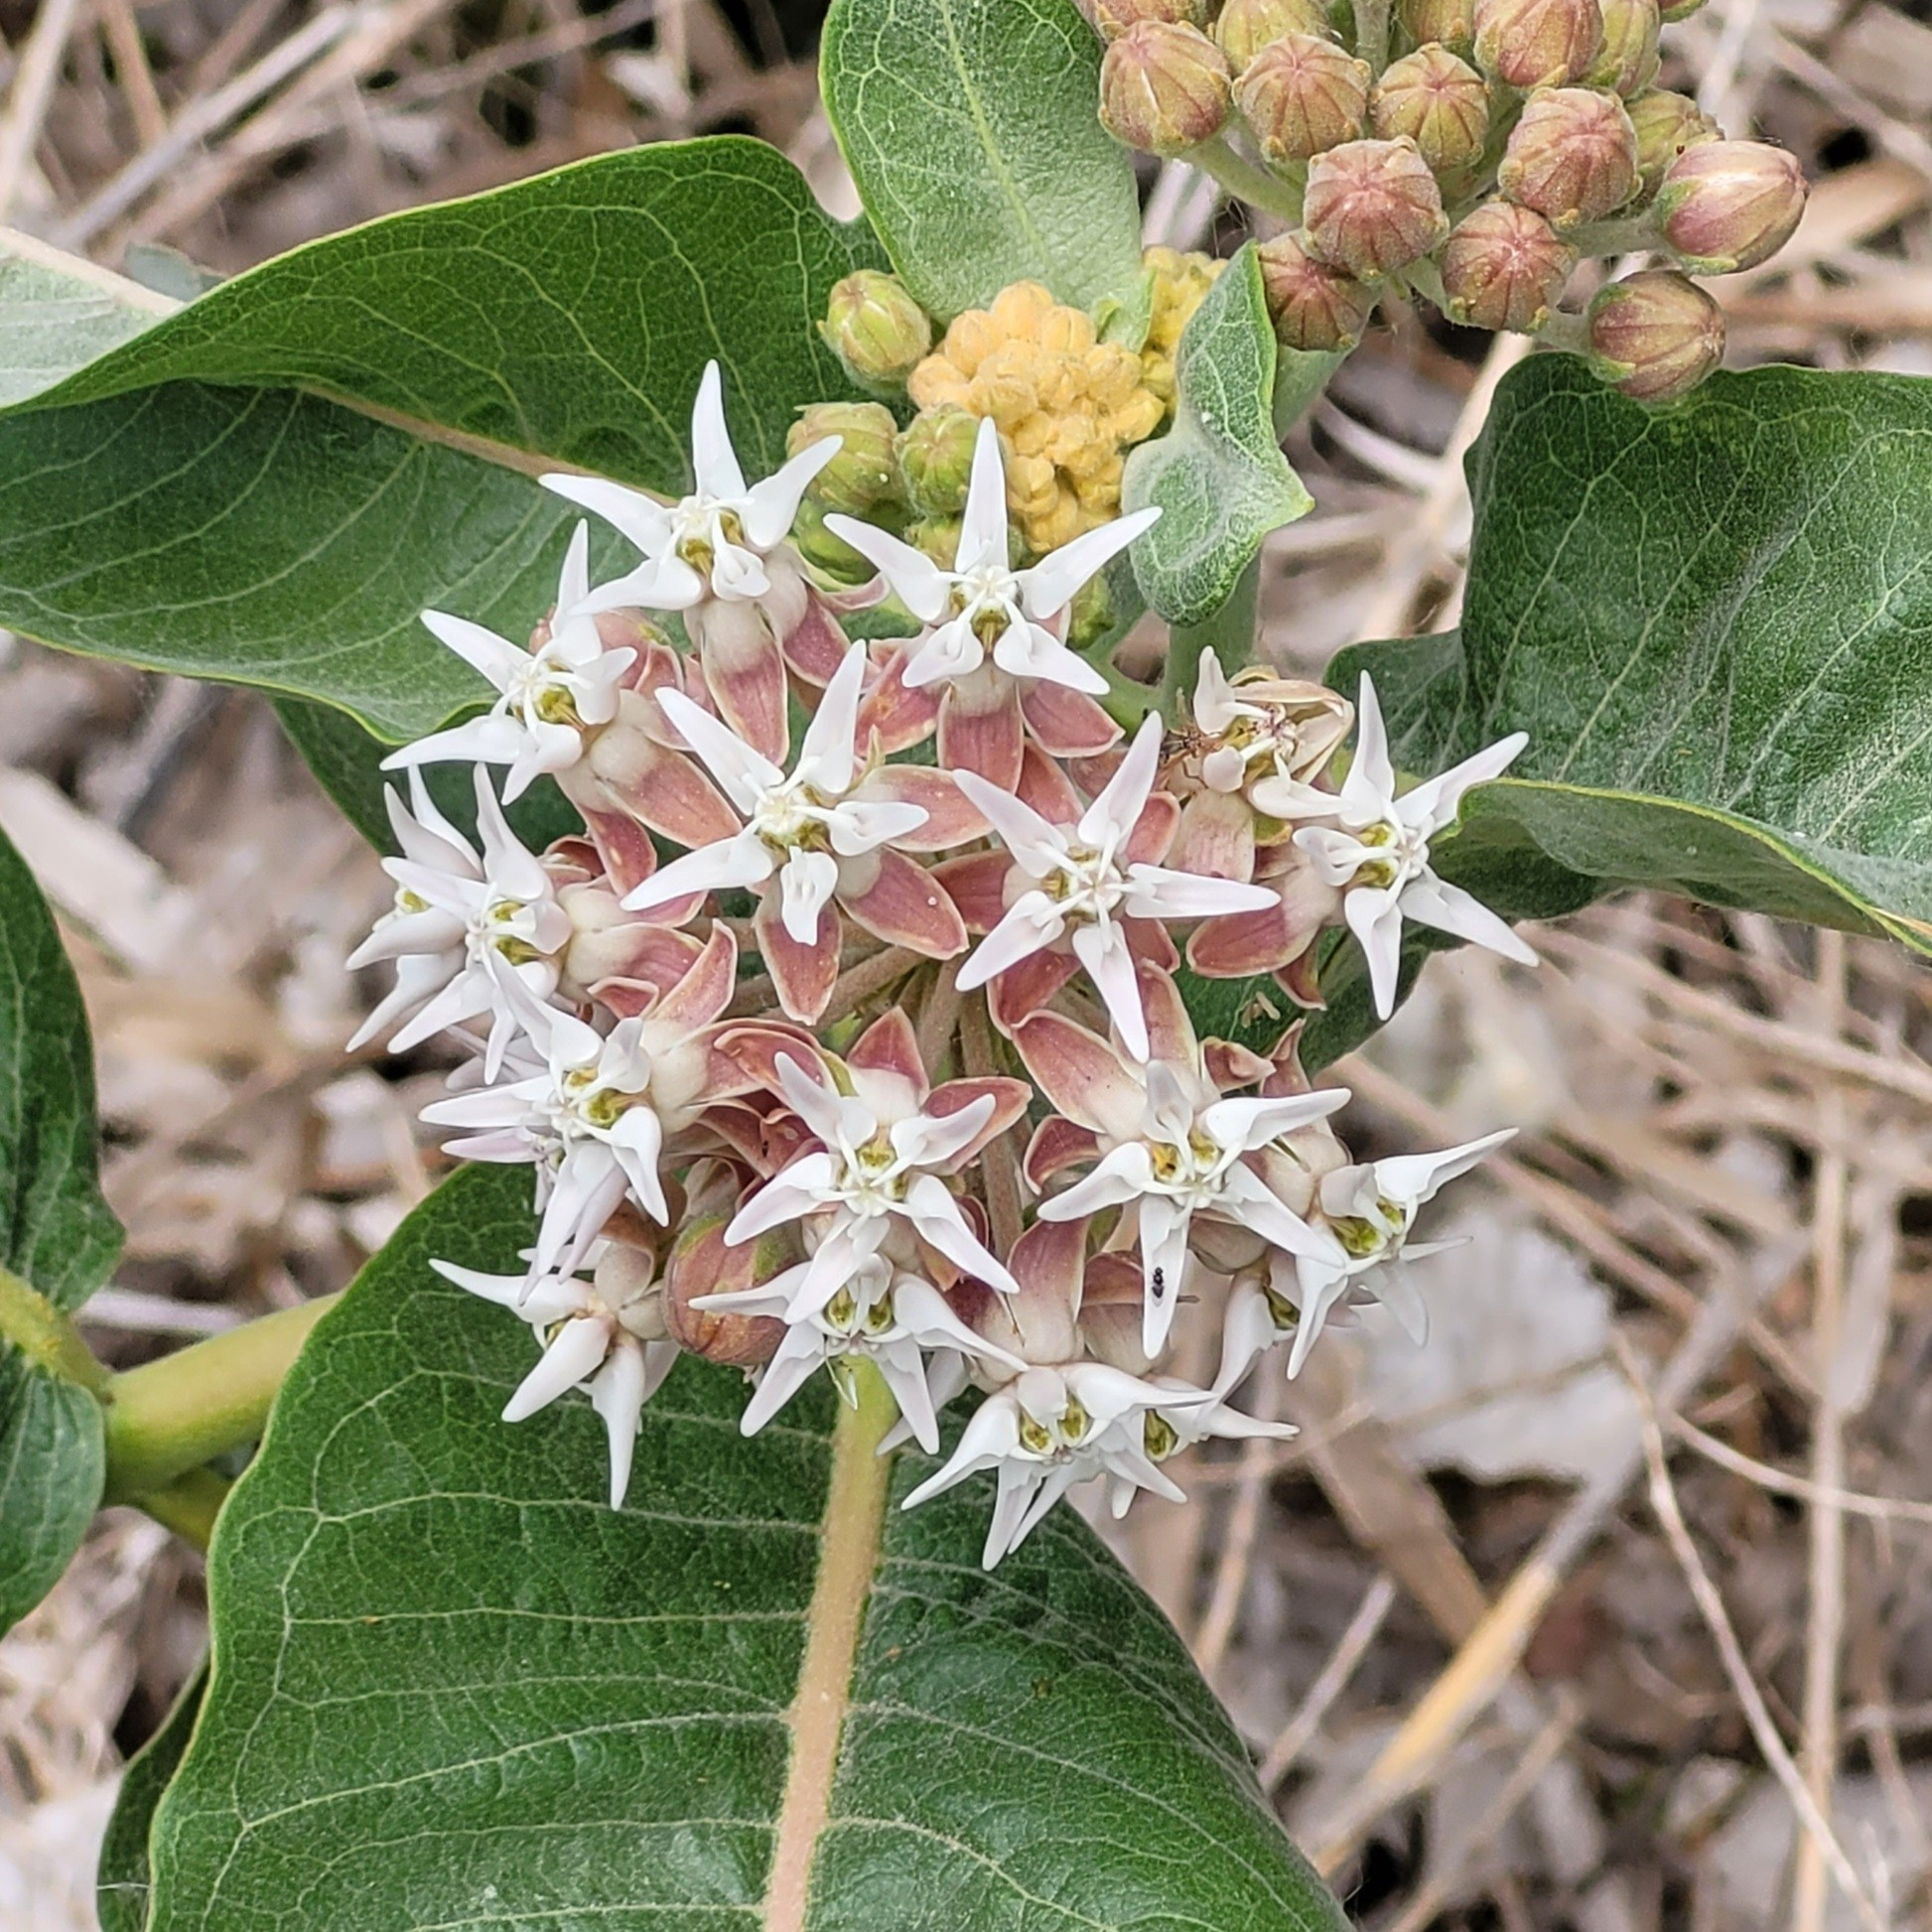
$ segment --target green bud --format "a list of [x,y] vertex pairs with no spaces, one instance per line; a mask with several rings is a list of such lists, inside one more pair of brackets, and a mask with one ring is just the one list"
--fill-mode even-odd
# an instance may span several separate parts
[[1662,23],[1666,25],[1675,24],[1688,19],[1701,10],[1706,0],[1677,0],[1676,4],[1663,7],[1661,14]]
[[1148,20],[1139,23],[1108,47],[1101,69],[1100,120],[1116,138],[1131,147],[1167,157],[1181,154],[1219,133],[1231,110],[1230,72],[1225,55],[1202,32],[1185,25]]
[[899,389],[932,345],[931,321],[896,276],[866,269],[843,279],[833,287],[820,333],[854,382],[865,388]]
[[1718,366],[1725,348],[1725,321],[1716,300],[1682,274],[1672,270],[1648,270],[1601,289],[1588,310],[1588,344],[1598,372],[1627,396],[1652,403],[1673,400],[1689,392]]
[[1482,154],[1488,131],[1488,86],[1478,71],[1438,43],[1420,48],[1387,68],[1371,95],[1371,119],[1375,136],[1386,140],[1412,138],[1426,163],[1438,174],[1474,163]]
[[1506,198],[1538,212],[1560,230],[1604,218],[1629,202],[1637,187],[1635,132],[1621,102],[1611,95],[1576,86],[1540,89],[1531,95],[1510,138],[1498,174],[1498,185]]
[[980,419],[969,411],[954,405],[943,405],[921,412],[897,440],[898,471],[913,508],[926,517],[956,516],[964,509]]
[[1236,102],[1265,158],[1278,165],[1302,162],[1359,136],[1363,131],[1371,74],[1368,65],[1351,57],[1330,40],[1293,33],[1263,47],[1244,69],[1236,88]]
[[1205,0],[1076,0],[1079,10],[1104,41],[1111,43],[1145,20],[1186,25],[1201,29],[1206,28],[1208,8]]
[[1493,201],[1478,207],[1455,227],[1437,257],[1449,318],[1461,325],[1497,332],[1535,333],[1547,321],[1578,262],[1577,251],[1564,241],[1540,214],[1507,202]]
[[1259,245],[1257,252],[1266,303],[1282,345],[1299,350],[1337,352],[1355,347],[1378,300],[1375,291],[1349,275],[1313,258],[1297,235],[1283,234]]
[[1114,625],[1116,615],[1112,595],[1104,572],[1088,580],[1074,598],[1069,608],[1068,642],[1074,649],[1083,649],[1104,635]]
[[1603,36],[1603,20],[1598,0],[1474,0],[1474,50],[1476,63],[1489,77],[1526,91],[1540,86],[1560,87],[1584,75],[1595,58]]
[[1436,180],[1412,140],[1361,140],[1330,149],[1311,160],[1304,206],[1303,243],[1315,258],[1363,281],[1386,275],[1435,250],[1449,229]]
[[1795,231],[1805,206],[1807,191],[1802,171],[1792,154],[1764,143],[1721,140],[1691,147],[1669,168],[1655,202],[1667,244],[1687,267],[1698,273],[1728,273],[1757,266],[1778,251]]
[[962,530],[961,518],[954,516],[925,518],[910,522],[902,533],[905,541],[940,566],[950,569],[955,561]]
[[898,494],[894,445],[897,426],[890,410],[878,403],[829,403],[806,406],[787,433],[787,455],[792,456],[829,437],[841,438],[841,450],[811,483],[808,494],[825,508],[864,518],[876,505]]
[[1661,17],[1657,0],[1600,0],[1604,34],[1596,57],[1585,77],[1590,86],[1608,89],[1627,99],[1650,86],[1658,71]]
[[1412,41],[1421,46],[1439,44],[1466,52],[1472,47],[1474,0],[1400,0],[1400,18]]
[[1211,32],[1237,76],[1267,45],[1292,34],[1333,39],[1332,26],[1324,0],[1226,0]]
[[1695,101],[1682,94],[1663,90],[1650,90],[1633,97],[1625,103],[1636,136],[1640,202],[1655,195],[1671,165],[1692,146],[1721,139],[1716,122],[1700,110]]
[[[827,506],[808,495],[802,502],[791,532],[791,544],[811,567],[841,583],[854,584],[865,582],[876,573],[873,564],[823,525]],[[889,521],[876,515],[874,520]]]

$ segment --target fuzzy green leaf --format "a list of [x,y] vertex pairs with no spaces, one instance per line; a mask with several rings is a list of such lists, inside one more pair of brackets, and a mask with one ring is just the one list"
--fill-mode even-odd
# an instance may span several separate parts
[[1269,532],[1308,513],[1313,501],[1281,452],[1273,419],[1278,349],[1263,296],[1259,264],[1251,245],[1231,260],[1183,332],[1176,358],[1177,408],[1170,433],[1135,450],[1127,462],[1122,498],[1128,510],[1158,503],[1164,515],[1133,550],[1135,572],[1148,605],[1173,624],[1203,625],[1227,603]]
[[[870,234],[826,218],[795,168],[762,143],[724,137],[608,156],[474,199],[399,215],[310,245],[218,288],[0,420],[0,622],[66,648],[336,702],[390,739],[419,735],[484,692],[481,681],[419,625],[423,607],[450,608],[520,637],[547,607],[573,511],[534,483],[542,470],[574,465],[666,492],[685,487],[689,405],[706,359],[723,364],[731,423],[748,473],[775,468],[798,407],[852,392],[811,327],[836,279],[880,258]],[[600,531],[599,565],[608,572],[634,553]]]
[[206,1666],[186,1684],[162,1725],[126,1766],[102,1843],[96,1873],[96,1906],[101,1932],[145,1932],[151,1880],[148,1845],[154,1813],[187,1748],[206,1689]]
[[1145,316],[1138,204],[1131,160],[1096,119],[1101,46],[1069,0],[835,0],[827,19],[821,57],[821,83],[829,115],[870,215],[900,276],[922,304],[942,320],[986,303],[1014,281],[1037,280],[1064,302],[1096,312]]
[[[1193,1927],[1341,1932],[1343,1920],[1261,1802],[1239,1745],[1172,1630],[1066,1508],[992,1578],[977,1566],[989,1498],[982,1481],[911,1515],[889,1509],[874,1571],[825,1573],[833,1402],[822,1384],[752,1442],[740,1436],[741,1379],[687,1358],[645,1410],[627,1506],[607,1508],[604,1431],[581,1395],[512,1428],[498,1412],[533,1358],[527,1329],[430,1273],[429,1255],[502,1269],[530,1236],[528,1174],[471,1169],[422,1206],[318,1329],[283,1390],[262,1450],[224,1507],[210,1555],[212,1671],[196,1734],[153,1827],[151,1932],[281,1927],[294,1900],[305,1922],[346,1932],[476,1923],[642,1928],[762,1924],[802,1655],[829,1593],[864,1599],[842,1738],[810,1863],[810,1932]],[[896,1498],[917,1477],[911,1464],[893,1472]]]
[[15,404],[50,388],[84,363],[144,332],[177,306],[173,301],[79,258],[67,256],[35,238],[0,227],[0,405]]

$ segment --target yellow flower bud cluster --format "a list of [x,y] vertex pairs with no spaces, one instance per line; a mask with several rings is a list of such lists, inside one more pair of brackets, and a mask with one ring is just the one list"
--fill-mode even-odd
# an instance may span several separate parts
[[1145,384],[1141,356],[1122,346],[1099,342],[1092,320],[1079,310],[1057,304],[1043,287],[1027,281],[1004,289],[988,310],[965,311],[954,320],[937,349],[916,366],[906,387],[921,412],[951,404],[997,422],[1006,447],[1009,508],[1032,552],[1041,555],[1118,515],[1125,449],[1155,433],[1166,415],[1163,399]]
[[1175,351],[1182,332],[1226,264],[1201,252],[1182,252],[1157,245],[1144,251],[1143,265],[1153,276],[1153,300],[1149,333],[1141,354],[1143,384],[1161,398],[1168,413],[1172,415],[1175,393]]

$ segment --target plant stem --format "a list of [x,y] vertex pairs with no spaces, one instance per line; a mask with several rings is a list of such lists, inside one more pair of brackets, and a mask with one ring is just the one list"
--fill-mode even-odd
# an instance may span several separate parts
[[1111,717],[1131,734],[1149,713],[1157,708],[1162,700],[1160,690],[1130,678],[1110,662],[1095,662],[1094,666],[1108,680],[1109,692],[1098,700]]
[[1387,64],[1392,0],[1352,0],[1356,29],[1356,56],[1370,67],[1372,75],[1379,77]]
[[208,1548],[216,1516],[233,1484],[210,1468],[201,1467],[189,1470],[166,1487],[135,1498],[136,1505],[168,1529],[205,1553]]
[[[1010,1128],[983,1149],[980,1165],[989,1217],[1001,1251],[1009,1254],[1022,1233],[1023,1212],[1019,1169]],[[960,1015],[960,1035],[964,1066],[969,1077],[996,1076],[1001,1070],[997,1059],[989,1009],[984,994],[969,995]]]
[[108,1373],[91,1352],[69,1315],[44,1295],[5,1269],[0,1267],[0,1337],[16,1346],[35,1365],[98,1395],[108,1381]]
[[316,1321],[341,1298],[333,1295],[263,1317],[109,1379],[99,1392],[105,1411],[107,1461],[105,1500],[111,1502],[149,1498],[211,1457],[258,1440],[281,1383]]
[[1658,249],[1662,241],[1660,224],[1653,209],[1636,214],[1585,224],[1573,229],[1566,238],[1583,256],[1595,257]]
[[1234,198],[1297,226],[1302,219],[1302,195],[1297,189],[1237,154],[1224,135],[1216,135],[1188,152],[1184,158],[1211,176]]
[[1203,650],[1215,646],[1225,672],[1230,674],[1251,660],[1257,620],[1260,566],[1258,557],[1246,567],[1225,604],[1199,624],[1171,626],[1169,652],[1160,695],[1160,710],[1171,725],[1178,719],[1180,701],[1191,699]]

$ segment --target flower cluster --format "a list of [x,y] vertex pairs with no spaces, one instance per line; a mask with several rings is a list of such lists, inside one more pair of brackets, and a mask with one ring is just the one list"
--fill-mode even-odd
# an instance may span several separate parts
[[[581,1387],[610,1432],[612,1503],[623,1501],[640,1411],[683,1349],[749,1372],[748,1435],[777,1415],[822,1366],[843,1394],[875,1371],[898,1405],[898,1437],[941,1451],[940,1410],[971,1387],[983,1398],[911,1504],[987,1468],[998,1475],[986,1563],[997,1563],[1070,1486],[1098,1479],[1117,1512],[1141,1489],[1178,1495],[1164,1462],[1203,1438],[1282,1433],[1231,1402],[1261,1357],[1284,1341],[1291,1375],[1328,1322],[1377,1302],[1419,1333],[1422,1307],[1403,1269],[1417,1210],[1500,1137],[1432,1155],[1354,1164],[1329,1123],[1348,1095],[1305,1079],[1291,1028],[1270,1053],[1195,1035],[1175,973],[1272,974],[1304,1005],[1319,1002],[1311,951],[1323,930],[1354,935],[1380,1012],[1393,1009],[1405,921],[1533,959],[1503,921],[1435,873],[1430,854],[1469,785],[1498,774],[1522,747],[1512,738],[1439,777],[1401,789],[1369,680],[1357,700],[1203,655],[1187,719],[1126,726],[1099,700],[1133,708],[1066,639],[1069,605],[1156,513],[1113,518],[1016,568],[1001,441],[992,417],[977,422],[955,548],[943,563],[877,524],[832,511],[823,527],[871,566],[917,625],[909,638],[857,644],[788,537],[806,487],[842,455],[836,437],[806,441],[773,478],[748,484],[731,444],[715,366],[695,400],[693,492],[671,505],[603,480],[554,476],[546,485],[612,523],[640,553],[628,572],[593,586],[583,523],[570,540],[552,612],[525,648],[453,615],[424,619],[498,694],[484,715],[397,751],[409,798],[391,794],[396,901],[355,959],[394,962],[396,983],[362,1032],[403,1046],[446,1030],[473,1050],[425,1119],[450,1132],[450,1154],[534,1170],[534,1227],[522,1274],[442,1273],[528,1322],[539,1357],[503,1413],[512,1422]],[[536,854],[522,846],[501,805],[546,773],[579,808],[585,829]],[[473,765],[478,832],[460,831],[431,801],[422,768],[451,759]],[[1218,1369],[1203,1387],[1171,1372],[1178,1323],[1219,1321]],[[658,616],[676,615],[691,647],[673,648]]]
[[[1392,47],[1388,7],[1357,10],[1357,44],[1343,47],[1322,0],[1082,0],[1106,48],[1099,114],[1121,141],[1153,153],[1192,158],[1288,229],[1260,247],[1271,314],[1286,345],[1322,352],[1350,348],[1383,296],[1423,296],[1462,326],[1527,333],[1589,353],[1600,374],[1631,396],[1658,401],[1685,393],[1716,366],[1725,346],[1722,312],[1684,273],[1722,274],[1761,264],[1790,238],[1804,207],[1805,182],[1794,158],[1766,144],[1727,140],[1689,97],[1656,87],[1661,26],[1695,11],[1697,0],[1402,0]],[[1660,252],[1677,266],[1646,270],[1600,290],[1583,314],[1558,307],[1583,257]]]

